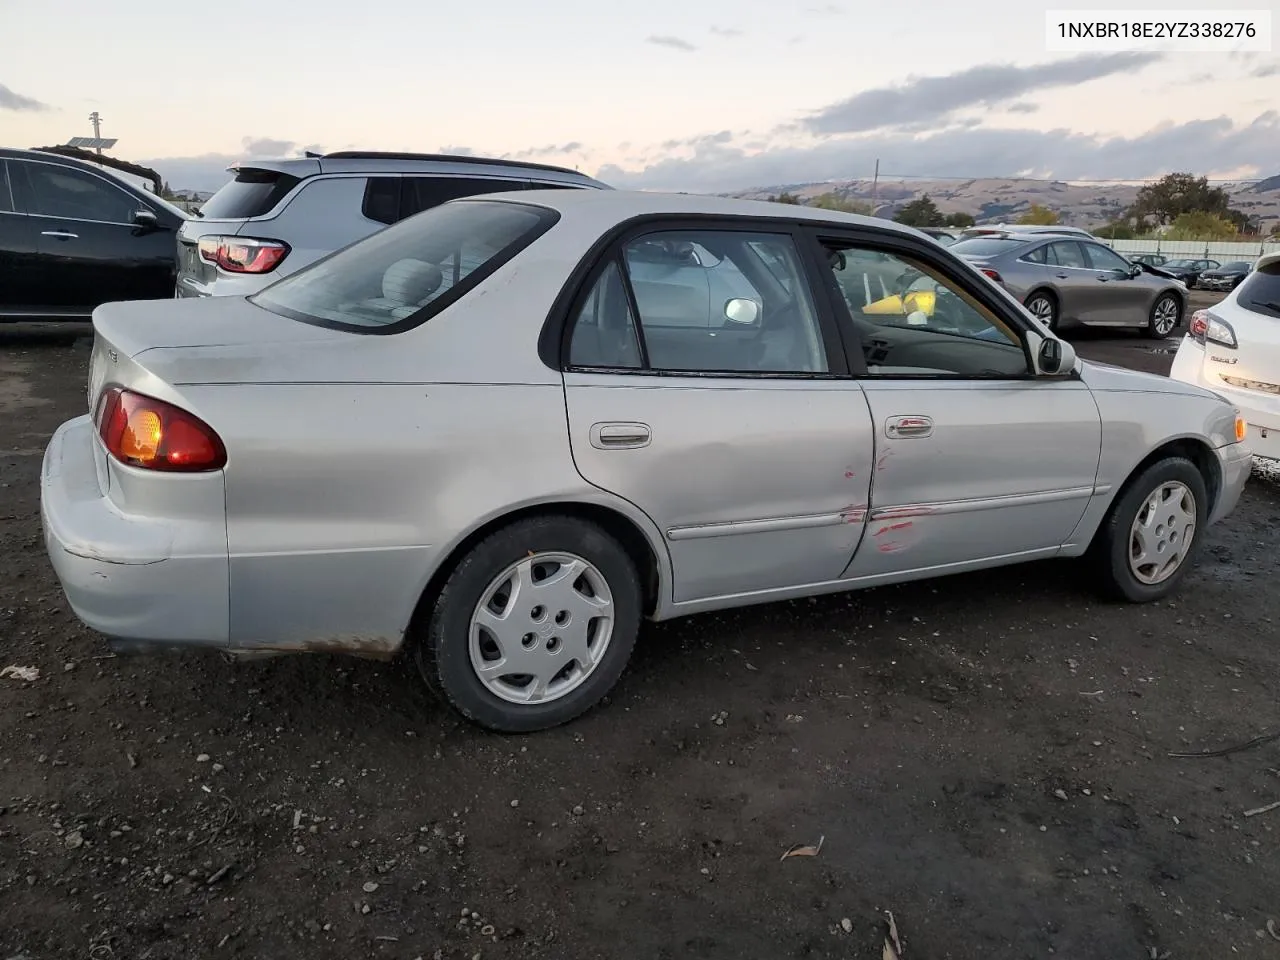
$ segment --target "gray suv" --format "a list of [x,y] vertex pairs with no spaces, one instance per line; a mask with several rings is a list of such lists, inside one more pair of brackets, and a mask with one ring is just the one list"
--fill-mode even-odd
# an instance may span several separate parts
[[546,188],[610,189],[606,184],[568,168],[480,157],[349,151],[279,160],[258,160],[233,166],[234,178],[212,196],[178,233],[177,298],[250,294],[332,252],[407,217],[450,200],[487,193]]
[[1187,288],[1169,275],[1159,275],[1143,264],[1130,262],[1100,242],[1077,236],[1014,233],[960,240],[948,249],[1004,287],[1053,332],[1068,326],[1138,327],[1154,338],[1166,338],[1181,322],[1187,302]]

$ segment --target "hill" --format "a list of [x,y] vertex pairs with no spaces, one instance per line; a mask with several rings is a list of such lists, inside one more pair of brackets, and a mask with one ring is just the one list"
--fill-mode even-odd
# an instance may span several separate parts
[[[888,218],[904,205],[926,193],[944,214],[962,212],[974,216],[979,223],[1017,219],[1033,203],[1057,210],[1064,224],[1086,228],[1099,227],[1116,217],[1135,200],[1139,186],[1124,184],[1098,184],[994,178],[966,180],[880,180],[875,189],[876,214]],[[1231,206],[1260,221],[1266,233],[1280,222],[1280,174],[1255,183],[1245,182],[1224,184],[1231,197]],[[807,199],[832,191],[844,198],[872,202],[872,180],[852,179],[817,183],[791,183],[733,193],[737,197],[763,199],[785,192]]]

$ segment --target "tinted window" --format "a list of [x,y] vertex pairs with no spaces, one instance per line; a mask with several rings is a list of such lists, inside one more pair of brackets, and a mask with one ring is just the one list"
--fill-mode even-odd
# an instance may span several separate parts
[[976,237],[974,238],[961,240],[951,245],[950,249],[956,254],[984,257],[994,256],[1006,253],[1025,245],[1027,241],[996,237]]
[[1047,262],[1054,265],[1078,268],[1087,268],[1079,243],[1072,241],[1051,243],[1047,249]]
[[27,212],[35,215],[123,224],[132,223],[134,211],[142,205],[136,198],[94,175],[77,169],[46,163],[9,161],[10,168],[18,176],[25,170],[28,189]]
[[853,338],[861,347],[870,377],[936,376],[1011,377],[1027,375],[1028,365],[1018,332],[1001,321],[970,294],[923,263],[872,249],[849,246],[832,250],[828,262],[849,309]]
[[1108,248],[1095,244],[1082,244],[1091,267],[1098,270],[1109,270],[1128,271],[1130,265],[1126,260]]
[[655,370],[751,373],[826,373],[828,365],[817,315],[790,235],[704,231],[673,231],[648,235],[626,244],[621,254],[638,312],[639,327],[649,367]]
[[616,261],[610,261],[575,315],[569,352],[569,364],[573,366],[616,368],[640,368],[644,364],[632,309],[629,302],[624,279]]
[[525,181],[481,178],[438,177],[404,177],[401,216],[408,217],[451,200],[491,193],[526,189]]
[[270,212],[284,196],[300,182],[299,178],[288,174],[256,169],[243,169],[238,172],[234,180],[225,185],[200,207],[202,218],[211,219],[238,219],[262,216]]
[[514,204],[477,201],[444,206],[389,227],[270,286],[252,299],[260,306],[300,321],[353,329],[393,327],[398,330],[420,323],[478,282],[554,224],[557,215],[542,208]]
[[1175,259],[1166,261],[1162,266],[1173,269],[1190,269],[1194,266],[1194,262],[1186,259]]
[[362,206],[362,213],[366,218],[386,224],[391,224],[400,219],[401,190],[401,177],[372,177],[367,180]]
[[1235,261],[1226,263],[1222,268],[1224,271],[1237,272],[1246,272],[1250,270],[1251,264],[1245,261]]
[[6,161],[0,159],[0,212],[12,212],[16,209],[11,188],[9,181]]
[[1272,262],[1257,268],[1245,278],[1237,289],[1237,302],[1241,307],[1280,318],[1280,262]]

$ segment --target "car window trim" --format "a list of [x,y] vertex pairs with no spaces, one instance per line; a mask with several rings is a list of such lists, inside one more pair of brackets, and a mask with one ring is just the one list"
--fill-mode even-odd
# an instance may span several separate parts
[[[980,274],[970,264],[951,253],[950,248],[924,244],[910,236],[862,227],[837,228],[821,223],[809,224],[816,257],[825,249],[824,240],[853,245],[897,256],[903,255],[930,263],[949,281],[962,289],[1002,321],[1020,333],[1020,344],[1028,372],[1020,375],[920,374],[871,375],[867,369],[861,346],[850,337],[844,339],[847,363],[855,380],[870,380],[1008,382],[1038,381],[1045,378],[1036,373],[1027,333],[1038,332],[1019,311],[976,280]],[[833,311],[841,318],[837,330],[853,330],[852,315],[839,292],[834,272],[827,270],[824,279]]]
[[[847,380],[852,376],[847,366],[847,352],[834,316],[830,313],[808,257],[801,223],[790,219],[708,214],[645,214],[617,224],[598,239],[574,268],[552,307],[539,338],[539,358],[556,372],[705,379],[798,380]],[[621,252],[626,244],[645,235],[675,231],[727,232],[784,235],[793,239],[803,281],[808,287],[828,367],[826,372],[729,371],[675,370],[576,365],[569,363],[569,347],[577,315],[599,276],[611,261],[619,263],[642,350],[647,354],[643,339],[642,323]]]
[[8,158],[4,157],[0,157],[0,171],[3,171],[3,181],[8,195],[9,207],[5,210],[0,210],[0,213],[6,213],[26,216],[25,210],[19,212],[16,197],[14,193],[12,181],[12,175],[9,171],[8,162]]
[[[152,205],[123,186],[96,172],[77,166],[34,158],[8,158],[10,175],[9,180],[11,194],[13,190],[13,164],[33,163],[83,173],[102,182],[109,188],[121,193],[137,205],[144,206],[159,218],[159,212]],[[26,216],[70,222],[101,224],[115,226],[134,227],[138,225],[132,222],[108,221],[79,217],[67,217],[41,213],[28,209]],[[34,190],[25,170],[23,174],[27,191],[30,195],[27,199],[34,201]]]

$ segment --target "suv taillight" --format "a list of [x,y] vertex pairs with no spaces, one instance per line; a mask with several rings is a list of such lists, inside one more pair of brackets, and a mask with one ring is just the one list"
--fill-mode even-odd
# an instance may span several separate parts
[[109,453],[119,461],[131,466],[170,472],[194,472],[218,470],[224,466],[227,458],[223,443],[216,433],[200,419],[173,405],[120,387],[111,387],[104,391],[99,401],[95,419],[99,434]]
[[267,273],[274,269],[289,253],[289,246],[281,241],[229,236],[204,236],[198,242],[198,248],[201,258],[228,272],[237,273],[260,274]]

